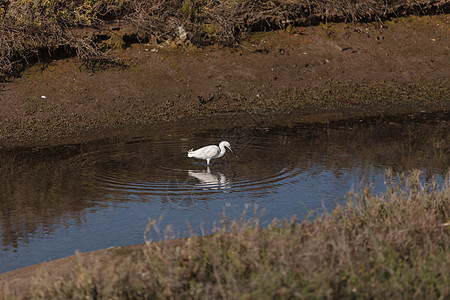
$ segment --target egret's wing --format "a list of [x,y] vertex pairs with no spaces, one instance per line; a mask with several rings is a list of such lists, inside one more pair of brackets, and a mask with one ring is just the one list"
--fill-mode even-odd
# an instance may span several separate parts
[[219,147],[215,145],[209,145],[211,146],[206,146],[197,150],[199,153],[200,158],[203,159],[211,158],[217,155],[220,151]]
[[209,145],[211,146],[206,146],[199,149],[191,152],[189,153],[189,157],[192,157],[200,159],[204,159],[211,158],[220,153],[220,150],[218,146],[214,145]]

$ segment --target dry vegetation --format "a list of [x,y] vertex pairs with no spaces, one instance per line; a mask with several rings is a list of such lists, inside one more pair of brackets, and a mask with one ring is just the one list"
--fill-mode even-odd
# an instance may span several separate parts
[[30,299],[173,299],[198,298],[257,299],[290,298],[446,299],[450,298],[450,188],[450,180],[448,176],[444,187],[437,187],[435,183],[426,185],[420,182],[418,172],[406,178],[396,179],[392,176],[387,176],[387,191],[380,196],[374,195],[369,188],[350,194],[347,203],[311,221],[301,221],[294,219],[287,221],[275,221],[266,228],[261,225],[258,217],[237,221],[224,218],[212,236],[201,238],[189,238],[173,244],[150,244],[138,258],[128,253],[122,253],[121,258],[114,263],[91,265],[79,265],[69,278],[50,281],[41,276],[35,280]]
[[[246,0],[242,1],[232,0],[221,1],[213,0],[85,0],[68,1],[59,0],[0,0],[0,80],[15,74],[31,63],[46,58],[58,55],[71,56],[75,54],[85,66],[91,68],[118,63],[107,52],[112,49],[101,44],[102,37],[94,32],[103,26],[119,21],[133,26],[133,33],[127,36],[127,41],[149,41],[180,40],[199,45],[214,43],[229,45],[236,45],[245,33],[261,30],[285,28],[329,21],[363,21],[376,20],[413,13],[422,14],[447,12],[449,2],[446,0],[420,0],[416,1],[400,0],[389,1],[371,0],[342,1],[338,0]],[[188,35],[183,36],[184,30]]]

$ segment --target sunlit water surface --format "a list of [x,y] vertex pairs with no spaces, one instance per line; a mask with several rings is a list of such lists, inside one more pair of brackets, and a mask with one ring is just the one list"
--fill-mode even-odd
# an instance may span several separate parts
[[[156,229],[146,234],[146,239],[161,240],[165,238],[165,229],[169,224],[172,229],[171,238],[211,232],[223,213],[234,218],[239,218],[247,206],[252,216],[255,206],[265,224],[276,218],[305,217],[312,211],[317,213],[332,210],[335,205],[343,201],[350,190],[358,190],[362,184],[370,184],[376,193],[384,191],[385,171],[391,168],[394,172],[409,172],[414,169],[422,170],[424,182],[431,181],[434,176],[441,185],[450,166],[448,113],[438,117],[414,116],[400,122],[389,120],[357,120],[353,122],[307,125],[300,124],[288,127],[268,127],[255,124],[249,127],[232,127],[219,131],[203,131],[185,136],[182,129],[169,135],[150,133],[122,140],[108,140],[82,145],[71,145],[50,149],[23,149],[16,153],[3,153],[0,189],[0,233],[1,239],[0,272],[71,255],[77,250],[82,252],[111,247],[143,243],[145,229],[150,219],[161,219]],[[208,169],[204,162],[186,158],[186,150],[210,144],[217,144],[222,140],[228,140],[237,152],[238,158],[228,152],[222,159],[214,161]]]

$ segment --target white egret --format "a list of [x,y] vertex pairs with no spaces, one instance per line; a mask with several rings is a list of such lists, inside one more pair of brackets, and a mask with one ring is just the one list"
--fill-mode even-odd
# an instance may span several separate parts
[[223,141],[218,145],[220,146],[212,145],[207,146],[194,150],[192,149],[188,151],[188,157],[190,158],[194,158],[206,160],[208,165],[210,164],[210,160],[222,157],[225,153],[227,148],[235,155],[237,156],[231,147],[229,142],[227,141]]

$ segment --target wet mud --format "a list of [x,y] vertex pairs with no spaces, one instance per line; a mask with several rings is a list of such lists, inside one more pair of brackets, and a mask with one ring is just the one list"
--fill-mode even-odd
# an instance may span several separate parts
[[38,145],[61,144],[113,136],[118,133],[153,127],[157,130],[169,131],[172,121],[184,122],[186,128],[213,123],[218,119],[244,113],[256,116],[291,114],[296,119],[317,115],[319,119],[347,118],[352,115],[377,115],[405,111],[436,110],[448,108],[450,104],[448,48],[450,44],[447,14],[438,16],[410,17],[381,22],[354,24],[327,24],[304,28],[292,28],[287,31],[256,33],[236,48],[224,48],[213,46],[202,48],[170,43],[154,44],[130,44],[125,50],[118,50],[114,55],[123,62],[124,68],[91,71],[82,69],[75,59],[56,59],[36,64],[24,72],[21,77],[0,85],[0,144],[3,148],[24,145]]

